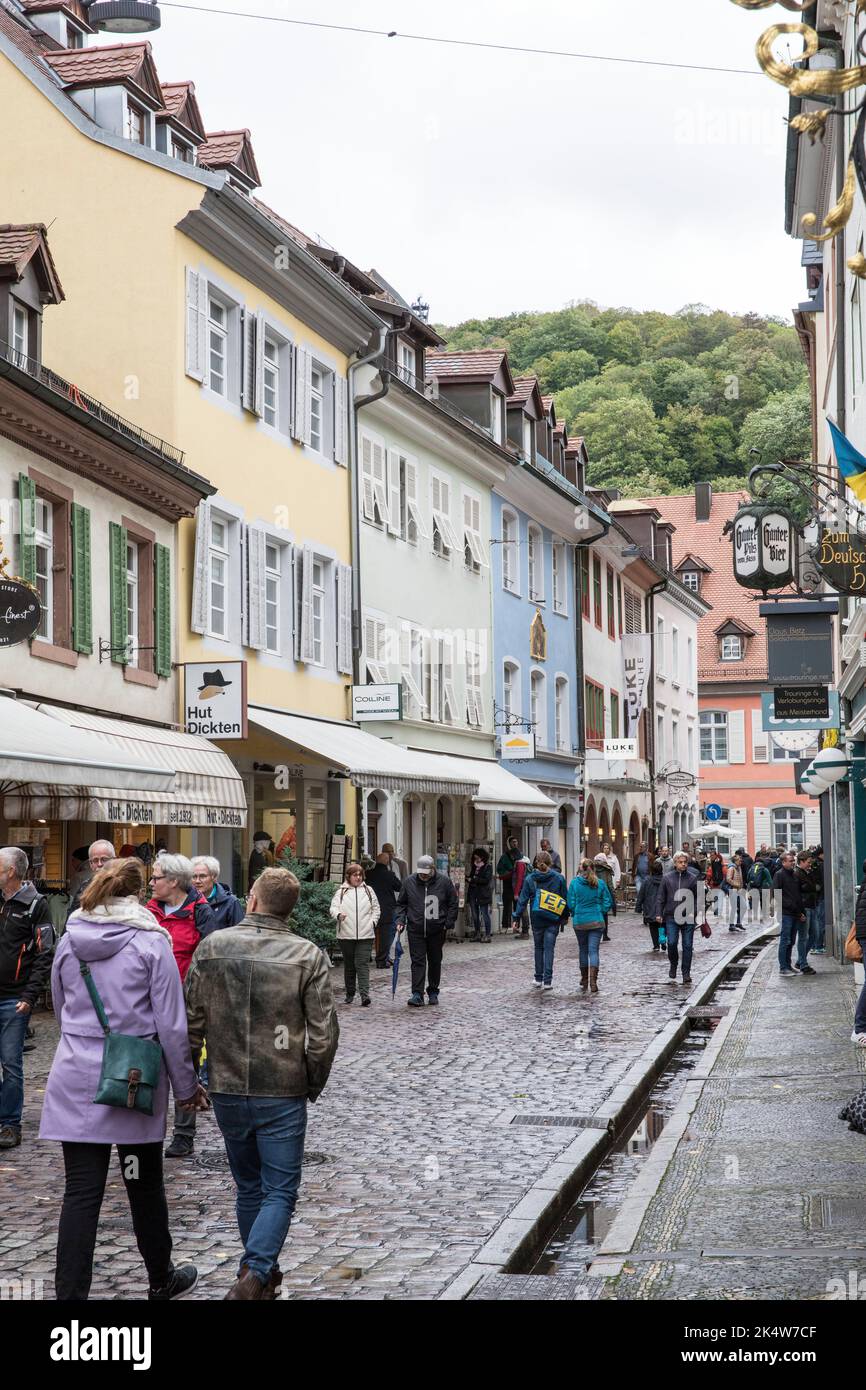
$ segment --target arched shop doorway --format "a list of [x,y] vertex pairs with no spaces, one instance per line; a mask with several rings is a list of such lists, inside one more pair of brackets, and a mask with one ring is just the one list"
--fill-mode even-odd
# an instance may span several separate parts
[[598,835],[598,843],[594,849],[594,853],[598,853],[602,848],[604,844],[610,842],[610,821],[608,809],[605,803],[602,803],[599,816]]
[[625,871],[628,867],[628,863],[625,846],[623,840],[623,829],[621,808],[616,803],[614,809],[611,827],[611,841],[613,852],[619,857],[621,868]]
[[628,837],[629,843],[629,863],[633,862],[634,858],[637,853],[639,844],[641,843],[641,835],[640,820],[637,812],[633,811],[630,816]]
[[584,829],[584,854],[591,859],[598,850],[598,834],[596,810],[594,802],[590,798],[586,805]]

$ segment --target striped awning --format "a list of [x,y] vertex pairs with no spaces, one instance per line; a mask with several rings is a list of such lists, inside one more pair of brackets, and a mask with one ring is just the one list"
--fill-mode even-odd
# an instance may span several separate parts
[[246,801],[242,779],[227,754],[202,737],[174,729],[126,721],[42,703],[31,708],[75,733],[64,737],[66,748],[74,755],[77,740],[104,749],[105,758],[162,770],[171,776],[165,791],[153,790],[131,783],[123,790],[93,783],[69,786],[33,781],[3,798],[3,812],[6,820],[36,818],[179,827],[242,828],[246,823]]

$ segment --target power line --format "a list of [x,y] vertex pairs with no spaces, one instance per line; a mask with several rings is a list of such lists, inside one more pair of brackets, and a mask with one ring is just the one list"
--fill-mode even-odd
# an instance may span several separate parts
[[459,39],[450,37],[382,30],[364,27],[294,19],[282,16],[243,12],[182,3],[178,0],[160,0],[161,8],[177,8],[201,13],[291,25],[301,27],[419,42],[536,56],[545,56],[615,64],[760,77],[762,73],[756,69],[741,69],[718,66],[588,53]]

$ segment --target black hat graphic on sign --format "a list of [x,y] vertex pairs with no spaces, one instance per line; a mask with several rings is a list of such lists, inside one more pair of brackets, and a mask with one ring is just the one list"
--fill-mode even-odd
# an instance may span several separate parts
[[225,680],[221,672],[218,668],[216,671],[205,671],[202,678],[203,682],[198,691],[199,699],[209,699],[220,693],[224,693],[227,686],[234,682]]

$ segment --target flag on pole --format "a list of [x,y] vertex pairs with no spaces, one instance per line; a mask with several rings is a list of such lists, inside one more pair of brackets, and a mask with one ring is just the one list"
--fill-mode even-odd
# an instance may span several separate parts
[[858,451],[832,421],[827,421],[830,430],[838,466],[846,484],[860,500],[866,500],[866,457]]

